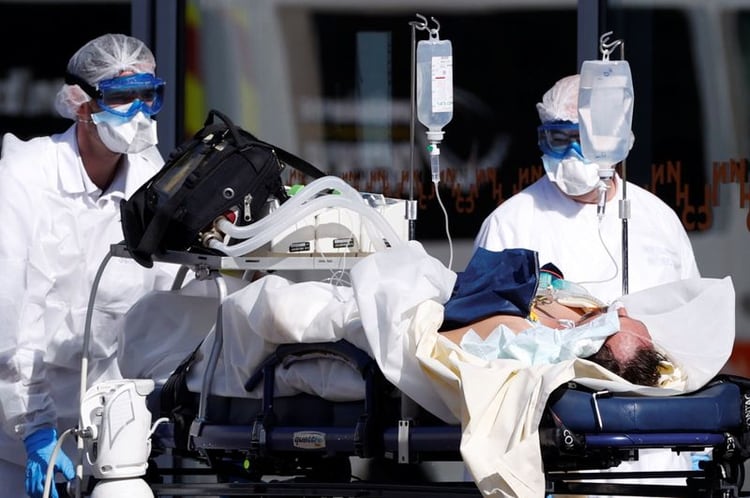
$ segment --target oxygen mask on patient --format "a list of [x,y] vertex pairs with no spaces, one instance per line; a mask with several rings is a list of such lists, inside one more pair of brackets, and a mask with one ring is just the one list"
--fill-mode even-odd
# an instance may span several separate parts
[[515,359],[527,366],[555,363],[566,360],[587,357],[597,352],[602,346],[607,338],[621,329],[617,310],[613,307],[584,324],[570,328],[555,329],[535,322],[526,330],[516,333],[504,325],[500,325],[484,340],[473,330],[469,330],[462,338],[460,347],[470,353],[487,360],[498,359]]
[[536,294],[537,298],[544,298],[555,301],[563,305],[574,308],[579,308],[585,311],[604,308],[605,304],[594,296],[583,286],[577,283],[565,279],[560,275],[548,270],[542,270],[539,274],[539,283]]

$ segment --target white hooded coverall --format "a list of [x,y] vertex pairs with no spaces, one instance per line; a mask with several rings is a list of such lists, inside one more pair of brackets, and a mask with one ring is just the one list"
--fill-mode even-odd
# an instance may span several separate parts
[[[58,434],[78,424],[80,373],[85,318],[94,276],[112,244],[123,241],[119,210],[119,201],[128,197],[160,169],[164,161],[154,146],[139,154],[126,155],[108,191],[102,193],[87,176],[77,146],[74,124],[64,133],[23,142],[9,134],[4,136],[0,166],[0,266],[3,274],[0,296],[0,480],[5,485],[20,486],[17,496],[23,496],[23,479],[26,456],[22,439],[42,427],[58,427]],[[116,362],[116,339],[112,324],[147,290],[170,287],[176,267],[143,268],[133,261],[116,257],[111,259],[104,271],[97,293],[90,347],[89,386],[107,379],[120,377]],[[20,478],[9,480],[16,464]]]

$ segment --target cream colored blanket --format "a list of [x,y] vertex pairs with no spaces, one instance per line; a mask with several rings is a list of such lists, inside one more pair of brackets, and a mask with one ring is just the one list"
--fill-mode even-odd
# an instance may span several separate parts
[[[406,394],[448,422],[460,422],[463,429],[460,454],[483,495],[490,497],[544,497],[544,479],[538,428],[549,395],[557,387],[570,380],[599,389],[655,396],[674,395],[699,388],[719,372],[731,353],[734,336],[734,293],[731,279],[697,279],[670,284],[622,298],[630,314],[646,323],[657,346],[671,353],[670,358],[687,374],[686,386],[673,389],[651,388],[633,385],[586,360],[574,360],[556,364],[526,367],[515,360],[482,360],[462,350],[436,332],[442,320],[442,306],[431,299],[413,306],[408,300],[401,304],[390,296],[388,306],[382,306],[380,298],[387,290],[390,278],[397,278],[399,268],[408,262],[389,259],[386,254],[360,262],[352,271],[353,287],[363,328],[384,375]],[[381,273],[384,287],[368,282],[360,287],[361,278]]]

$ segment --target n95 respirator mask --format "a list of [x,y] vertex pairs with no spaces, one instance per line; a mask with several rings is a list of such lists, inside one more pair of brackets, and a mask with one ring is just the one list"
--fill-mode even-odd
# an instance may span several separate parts
[[[120,153],[138,153],[158,143],[156,122],[142,112],[138,112],[130,117],[121,116],[105,110],[97,113],[92,114],[91,118],[96,126],[100,138],[106,147],[113,152]],[[123,110],[129,106],[124,104]]]
[[598,185],[600,180],[599,169],[596,164],[585,161],[582,156],[574,152],[562,159],[552,157],[546,154],[542,156],[543,165],[550,181],[554,182],[562,192],[570,196],[579,196],[592,192]]

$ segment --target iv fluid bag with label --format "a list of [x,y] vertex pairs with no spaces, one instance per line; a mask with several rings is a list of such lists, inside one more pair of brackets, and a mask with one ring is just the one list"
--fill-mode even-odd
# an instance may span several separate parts
[[453,108],[452,60],[452,46],[450,40],[428,39],[418,42],[416,54],[417,71],[416,78],[417,117],[421,123],[433,132],[439,131],[452,120]]
[[598,165],[602,169],[608,169],[626,158],[632,145],[632,134],[631,130],[634,96],[632,79],[628,61],[590,60],[583,62],[580,75],[578,110],[581,146],[584,157]]

